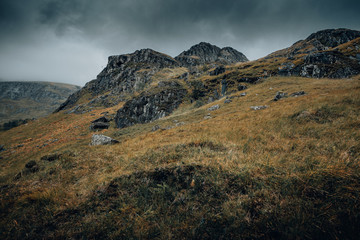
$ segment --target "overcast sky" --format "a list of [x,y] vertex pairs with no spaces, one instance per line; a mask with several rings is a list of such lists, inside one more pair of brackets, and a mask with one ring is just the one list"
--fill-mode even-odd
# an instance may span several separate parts
[[318,30],[341,27],[360,30],[360,0],[192,0],[0,0],[0,80],[34,80],[63,82],[82,85],[91,80],[107,65],[107,56],[129,53],[141,48],[150,48],[170,55],[174,57],[193,45],[203,41],[222,47],[230,46],[243,53],[251,60],[262,57],[272,52],[286,47]]

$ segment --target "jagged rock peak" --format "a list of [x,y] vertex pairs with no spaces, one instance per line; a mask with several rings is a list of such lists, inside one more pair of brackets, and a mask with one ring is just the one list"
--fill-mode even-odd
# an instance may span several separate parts
[[359,37],[360,37],[360,31],[353,30],[342,28],[338,28],[340,29],[328,29],[320,31],[317,32],[310,35],[305,41],[309,41],[314,40],[318,41],[323,45],[327,47],[335,47],[339,45],[343,44]]
[[99,75],[100,76],[105,73],[108,73],[109,68],[110,69],[116,69],[128,63],[140,63],[149,64],[153,66],[154,67],[158,67],[158,68],[174,66],[178,65],[177,61],[173,58],[165,54],[155,51],[151,49],[140,49],[142,50],[138,50],[133,53],[129,54],[109,56],[108,59],[108,63],[106,67]]
[[97,78],[87,83],[81,91],[70,96],[67,101],[60,106],[56,111],[59,111],[70,108],[76,105],[80,98],[86,94],[90,93],[93,97],[98,96],[88,103],[88,106],[96,106],[101,105],[105,107],[109,107],[117,104],[126,98],[127,94],[131,94],[135,91],[141,91],[146,85],[152,81],[152,76],[163,68],[171,68],[180,66],[180,64],[173,58],[165,54],[149,49],[142,49],[130,54],[116,55],[109,57],[107,66],[97,75]]
[[193,46],[188,50],[183,52],[175,58],[178,61],[183,65],[187,66],[192,65],[197,65],[209,63],[220,62],[224,64],[229,64],[237,62],[241,62],[248,61],[245,55],[230,47],[220,48],[216,46],[209,43],[204,42],[200,42],[200,43]]

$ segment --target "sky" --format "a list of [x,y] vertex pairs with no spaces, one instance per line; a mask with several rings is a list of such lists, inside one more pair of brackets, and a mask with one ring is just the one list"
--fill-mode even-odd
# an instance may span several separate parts
[[149,48],[175,57],[183,51],[200,42],[207,42],[222,47],[230,46],[243,53],[251,60],[261,58],[274,51],[285,48],[317,31],[332,28],[345,28],[360,30],[360,0],[186,0],[0,0],[0,80],[42,81],[63,82],[82,86],[87,82],[95,78],[106,65],[108,56],[131,53],[138,49]]

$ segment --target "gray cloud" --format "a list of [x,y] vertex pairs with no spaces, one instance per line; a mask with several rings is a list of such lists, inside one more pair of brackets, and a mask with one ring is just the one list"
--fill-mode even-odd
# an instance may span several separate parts
[[251,59],[256,59],[278,49],[286,47],[316,31],[323,29],[343,27],[360,30],[360,17],[358,11],[360,4],[359,0],[250,0],[184,0],[180,1],[170,0],[106,0],[102,1],[92,0],[30,0],[24,1],[0,0],[0,78],[9,79],[60,81],[83,85],[87,81],[92,80],[106,63],[107,56],[132,52],[137,49],[151,48],[174,56],[201,41],[206,41],[221,47],[231,46],[242,52]]

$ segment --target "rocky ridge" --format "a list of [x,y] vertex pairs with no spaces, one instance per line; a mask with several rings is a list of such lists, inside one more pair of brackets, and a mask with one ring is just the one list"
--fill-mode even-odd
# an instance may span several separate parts
[[124,106],[118,110],[115,120],[117,127],[122,128],[140,123],[147,123],[171,114],[186,99],[195,102],[195,106],[201,106],[205,102],[211,102],[227,95],[232,92],[244,89],[242,83],[254,84],[272,75],[311,77],[316,78],[346,78],[360,73],[360,32],[346,29],[334,29],[320,31],[311,35],[304,40],[298,41],[290,47],[273,53],[264,58],[247,63],[248,59],[241,53],[229,47],[222,48],[203,42],[193,46],[174,58],[150,49],[142,49],[130,54],[109,57],[107,65],[95,80],[88,82],[84,88],[70,96],[66,102],[59,107],[57,111],[69,109],[68,113],[82,113],[90,110],[95,107],[109,107],[114,106],[121,102],[125,102]]
[[[89,82],[80,91],[73,94],[55,112],[71,108],[77,105],[77,109],[73,112],[78,113],[84,112],[86,108],[91,108],[99,106],[110,107],[115,105],[122,101],[126,101],[135,92],[140,92],[146,88],[152,81],[153,76],[164,68],[171,68],[190,67],[196,65],[202,65],[210,63],[227,64],[238,62],[248,61],[246,57],[241,53],[230,47],[221,48],[207,43],[201,43],[192,47],[187,51],[185,51],[178,56],[174,58],[162,53],[149,49],[138,50],[131,54],[118,55],[109,57],[107,66],[98,75],[96,79]],[[87,94],[91,94],[92,100],[86,103],[86,106],[79,106],[78,101]],[[184,78],[188,78],[188,73],[185,74]]]
[[279,75],[288,76],[296,76],[322,78],[324,77],[333,78],[346,78],[360,73],[360,31],[352,30],[342,28],[340,29],[329,29],[320,31],[312,34],[304,40],[299,41],[295,43],[290,47],[273,53],[266,57],[267,59],[278,58],[286,58],[286,62],[279,66]]

